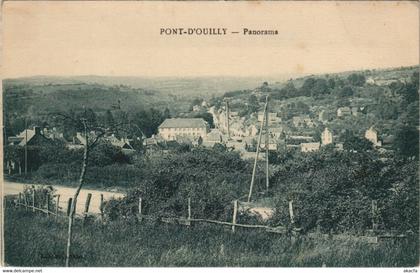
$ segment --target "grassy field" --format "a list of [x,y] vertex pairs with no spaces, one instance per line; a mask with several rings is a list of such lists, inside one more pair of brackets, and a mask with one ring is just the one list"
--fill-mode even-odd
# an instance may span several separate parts
[[[227,266],[303,267],[320,267],[324,262],[327,267],[395,267],[411,267],[418,264],[418,241],[412,240],[395,243],[390,242],[373,245],[361,242],[302,238],[292,241],[284,236],[240,229],[233,235],[229,229],[199,225],[188,228],[183,226],[126,222],[114,222],[104,226],[98,223],[93,222],[84,226],[78,221],[75,230],[73,253],[71,262],[72,266],[206,266],[218,267]],[[58,221],[43,215],[38,215],[13,208],[7,208],[5,212],[5,257],[7,265],[20,266],[64,266],[67,223],[64,217]]]

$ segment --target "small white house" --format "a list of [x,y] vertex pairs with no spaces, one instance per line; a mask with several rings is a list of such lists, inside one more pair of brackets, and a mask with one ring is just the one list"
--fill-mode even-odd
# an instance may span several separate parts
[[308,143],[302,143],[300,144],[301,152],[311,152],[318,151],[320,148],[320,143],[318,142],[310,142]]
[[372,142],[375,147],[380,147],[382,145],[381,141],[378,140],[378,133],[372,126],[367,130],[366,130],[365,134],[365,138],[371,142]]
[[327,145],[332,143],[333,141],[333,136],[331,131],[327,128],[325,128],[323,132],[321,134],[321,141],[322,145]]

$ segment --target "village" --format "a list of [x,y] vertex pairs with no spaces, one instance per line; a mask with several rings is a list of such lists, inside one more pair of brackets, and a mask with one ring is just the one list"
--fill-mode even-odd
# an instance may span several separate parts
[[[156,133],[148,137],[143,132],[139,135],[129,137],[121,135],[117,136],[113,133],[105,134],[102,140],[119,149],[126,155],[137,154],[132,141],[140,141],[142,145],[141,149],[148,154],[168,149],[173,144],[212,148],[216,145],[221,145],[229,150],[238,152],[243,159],[254,159],[258,142],[262,151],[271,151],[280,152],[288,150],[305,153],[318,151],[322,147],[327,146],[339,151],[343,151],[343,136],[347,130],[332,129],[342,124],[346,125],[349,119],[356,119],[362,116],[366,116],[363,105],[354,98],[353,105],[338,107],[333,112],[330,108],[313,106],[304,114],[286,115],[282,112],[287,101],[271,100],[264,88],[268,89],[266,83],[261,87],[254,90],[248,94],[255,97],[259,100],[256,111],[245,115],[240,115],[238,111],[231,110],[230,103],[236,98],[219,98],[219,104],[215,105],[203,99],[199,99],[197,104],[192,105],[190,115],[196,113],[205,113],[211,116],[211,124],[203,118],[185,117],[185,113],[173,118],[166,118],[158,127]],[[70,138],[65,138],[62,130],[55,127],[50,128],[46,127],[35,126],[32,128],[28,128],[15,136],[8,137],[8,145],[17,145],[21,147],[42,145],[57,140],[62,141],[68,149],[73,150],[82,149],[87,142],[82,132],[77,132]],[[386,158],[386,154],[392,153],[392,144],[395,136],[391,134],[380,134],[374,124],[361,129],[363,134],[355,136],[369,141],[376,150]],[[11,160],[6,165],[9,174],[16,172],[22,173],[22,165]],[[268,98],[267,113],[263,112],[265,98]],[[95,138],[95,132],[89,132],[91,138]],[[263,159],[267,155],[263,153],[258,159]],[[259,141],[260,131],[264,135]],[[271,105],[280,110],[276,112]]]

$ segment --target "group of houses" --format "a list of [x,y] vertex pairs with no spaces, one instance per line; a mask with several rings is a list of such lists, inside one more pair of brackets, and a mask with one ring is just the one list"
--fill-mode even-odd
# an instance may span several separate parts
[[[86,143],[86,138],[81,134],[83,133],[78,132],[72,137],[71,141],[65,140],[63,133],[58,131],[56,128],[48,129],[50,128],[42,128],[38,126],[35,126],[31,129],[26,129],[19,134],[15,136],[8,137],[8,145],[16,145],[24,147],[27,146],[41,146],[46,144],[50,144],[53,140],[59,140],[63,142],[67,148],[72,149],[82,149]],[[130,143],[130,140],[123,138],[117,138],[114,134],[104,135],[103,140],[116,147],[121,148],[124,153],[129,153],[134,151],[134,149]],[[96,137],[94,132],[90,132],[91,138],[93,139]]]
[[[29,149],[48,145],[57,140],[61,141],[69,149],[82,149],[86,143],[86,138],[81,133],[77,132],[70,141],[65,139],[63,133],[55,128],[50,129],[48,128],[42,128],[38,126],[35,126],[31,129],[26,129],[17,135],[8,137],[7,141],[7,145],[14,146],[24,147]],[[130,140],[122,138],[117,138],[114,134],[102,136],[102,140],[116,147],[119,147],[124,154],[130,154],[136,152],[130,143]],[[21,166],[16,162],[9,160],[6,164],[6,168],[11,172],[17,169],[20,171]],[[90,134],[92,139],[96,138],[95,135],[92,131]]]
[[[285,129],[281,119],[277,113],[270,112],[266,113],[267,123],[263,125],[264,115],[262,112],[252,114],[247,119],[239,116],[237,112],[233,112],[228,110],[227,106],[216,111],[214,107],[209,107],[208,112],[212,114],[215,128],[210,128],[209,124],[202,118],[170,118],[165,120],[159,127],[158,134],[144,140],[144,147],[149,148],[157,147],[161,144],[173,141],[179,143],[186,143],[195,146],[201,145],[207,147],[211,147],[218,143],[240,152],[243,157],[251,157],[260,139],[260,149],[277,150],[281,147],[292,149],[298,149],[302,152],[313,152],[318,150],[325,145],[331,145],[337,150],[343,150],[343,143],[337,141],[338,137],[334,137],[332,130],[325,126],[319,138],[315,137],[320,141],[315,141],[314,134],[294,134],[290,131]],[[311,133],[317,124],[308,115],[294,116],[291,120],[292,127],[301,128],[307,128]],[[381,147],[381,142],[378,137],[378,132],[372,127],[365,131],[365,138],[372,142],[374,147]],[[264,137],[259,138],[260,128],[262,128]],[[351,110],[348,114],[352,115]]]

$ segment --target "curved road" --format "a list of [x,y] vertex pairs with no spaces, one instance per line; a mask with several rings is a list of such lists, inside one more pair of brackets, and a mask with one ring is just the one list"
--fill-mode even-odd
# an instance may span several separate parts
[[[119,198],[125,195],[122,193],[105,191],[86,189],[82,189],[79,195],[76,208],[76,213],[81,214],[83,213],[86,200],[88,193],[92,193],[89,210],[90,213],[100,213],[99,207],[100,205],[100,195],[103,194],[104,200],[108,200],[112,198]],[[72,198],[75,192],[76,188],[52,185],[55,190],[56,190],[55,194],[60,194],[60,199],[59,206],[61,211],[65,211],[67,209],[67,205],[69,198]],[[31,184],[11,182],[7,181],[3,181],[2,187],[4,195],[12,195],[19,194],[19,192],[23,192],[24,187],[33,185],[40,186],[40,184]]]

